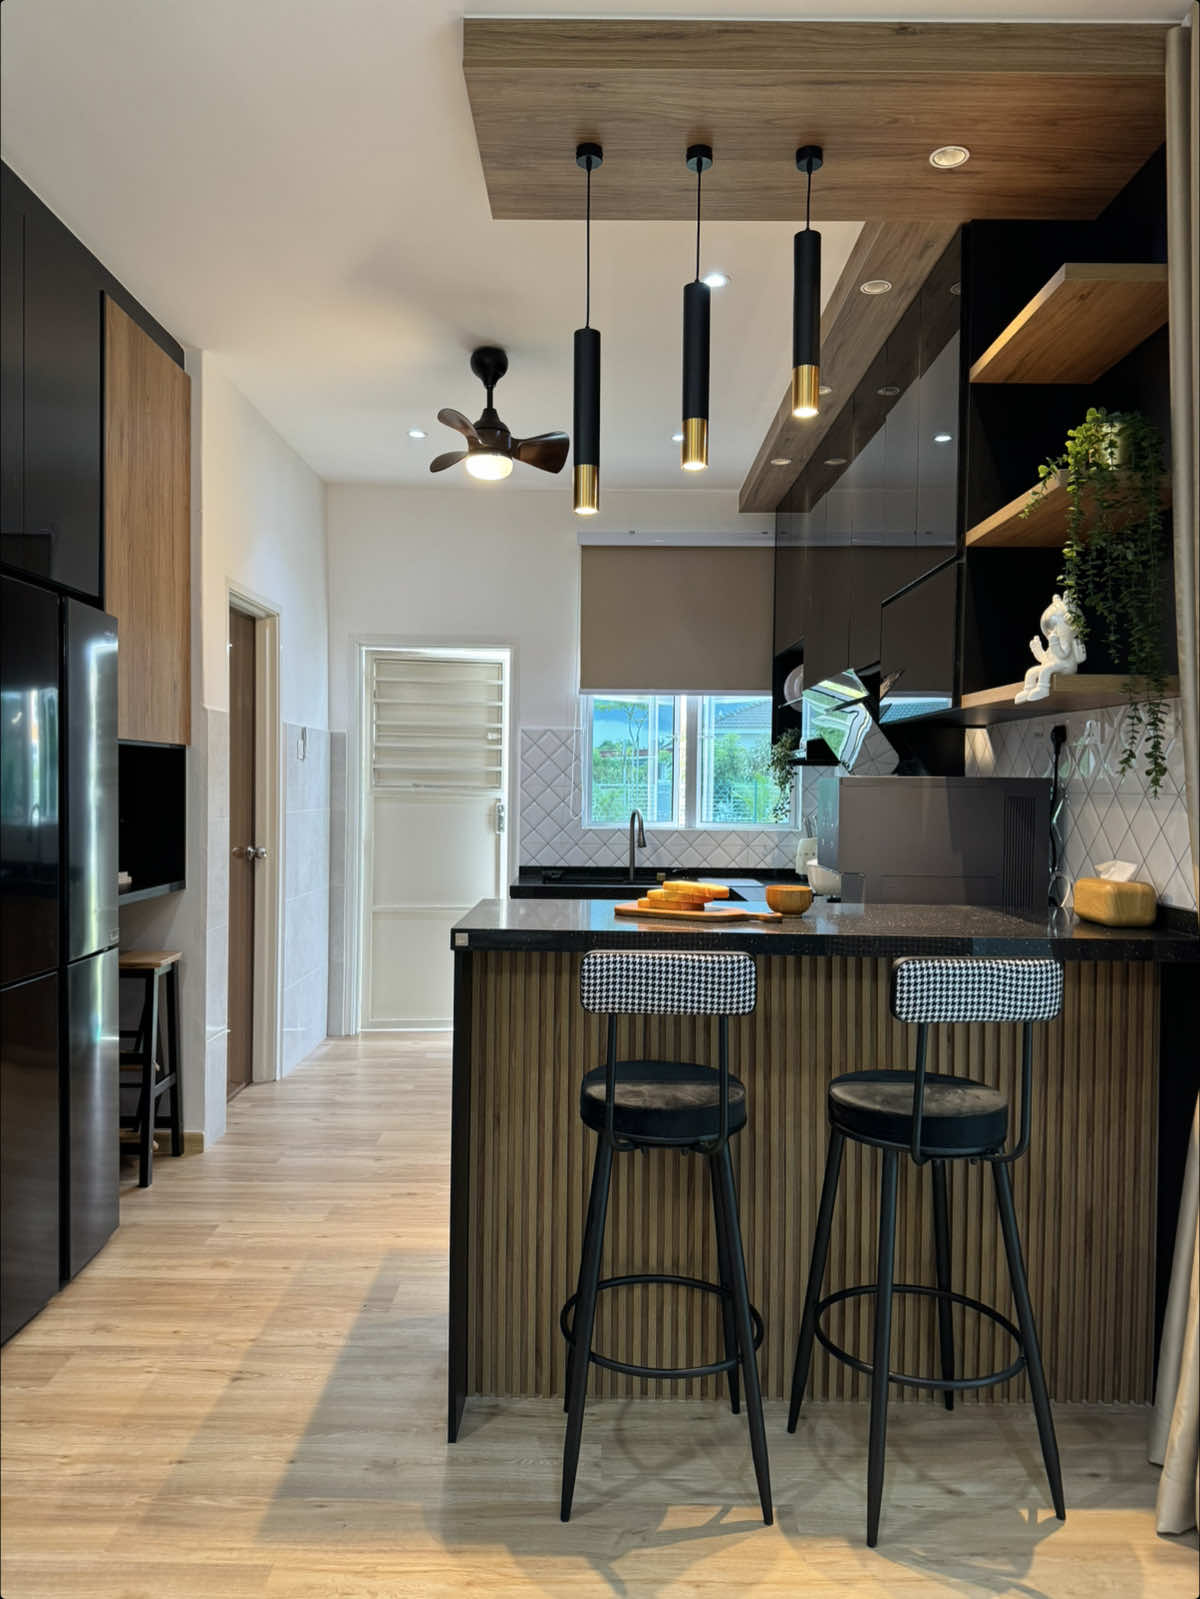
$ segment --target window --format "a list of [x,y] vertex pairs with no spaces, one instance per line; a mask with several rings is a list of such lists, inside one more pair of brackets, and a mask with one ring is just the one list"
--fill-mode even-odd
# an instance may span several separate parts
[[585,826],[625,826],[633,809],[640,809],[648,826],[694,828],[763,828],[792,826],[792,794],[777,787],[770,770],[771,700],[765,695],[672,696],[647,694],[584,697],[587,754]]
[[708,696],[699,700],[698,739],[699,825],[758,828],[791,824],[791,795],[778,787],[770,771],[771,723],[771,700],[764,697]]
[[644,695],[619,697],[591,697],[589,749],[590,764],[587,817],[588,825],[625,825],[633,809],[640,810],[647,824],[676,826],[677,816],[678,765],[676,757],[677,702],[672,696]]

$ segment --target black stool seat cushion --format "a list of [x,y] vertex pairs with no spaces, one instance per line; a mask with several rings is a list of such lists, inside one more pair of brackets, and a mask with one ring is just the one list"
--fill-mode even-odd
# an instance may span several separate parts
[[[926,1073],[921,1136],[922,1149],[960,1153],[991,1150],[1002,1145],[1007,1137],[1008,1105],[1002,1092],[968,1078]],[[830,1083],[828,1102],[830,1123],[849,1136],[905,1146],[911,1145],[914,1073],[906,1070],[870,1070],[841,1075]]]
[[[701,1142],[720,1136],[720,1077],[716,1068],[677,1061],[639,1060],[619,1062],[615,1070],[614,1131],[620,1137],[648,1142]],[[605,1126],[606,1070],[603,1065],[586,1074],[581,1084],[580,1115],[587,1126],[598,1132]],[[728,1075],[729,1131],[739,1131],[747,1121],[745,1087],[733,1074]]]

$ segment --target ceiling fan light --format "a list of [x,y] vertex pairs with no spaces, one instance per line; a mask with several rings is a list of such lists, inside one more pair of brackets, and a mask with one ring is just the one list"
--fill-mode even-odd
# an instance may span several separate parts
[[512,473],[513,465],[511,458],[496,451],[473,451],[468,456],[465,463],[467,472],[479,481],[497,481],[506,478]]

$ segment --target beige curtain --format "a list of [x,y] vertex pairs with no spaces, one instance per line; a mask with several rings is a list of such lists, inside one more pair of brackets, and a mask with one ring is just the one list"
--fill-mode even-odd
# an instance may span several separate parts
[[[1174,557],[1184,759],[1194,891],[1200,905],[1200,749],[1200,691],[1197,632],[1200,544],[1197,517],[1200,493],[1196,431],[1200,413],[1196,363],[1200,352],[1197,187],[1200,171],[1200,5],[1192,4],[1189,28],[1174,28],[1167,36],[1166,91]],[[1184,1533],[1200,1519],[1200,1125],[1200,1101],[1194,1119],[1178,1224],[1168,1304],[1161,1347],[1150,1458],[1163,1466],[1157,1501],[1157,1525],[1159,1533]]]

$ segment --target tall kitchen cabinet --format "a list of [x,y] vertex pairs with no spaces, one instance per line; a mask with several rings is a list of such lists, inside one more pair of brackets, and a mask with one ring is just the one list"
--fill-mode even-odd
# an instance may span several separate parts
[[190,737],[190,378],[109,296],[104,299],[104,448],[105,603],[120,624],[118,736],[120,740],[184,746]]
[[6,167],[3,186],[3,443],[0,485],[0,560],[97,603],[102,599],[101,545],[102,441],[101,402],[101,289],[93,258],[43,205],[23,203],[22,187]]

